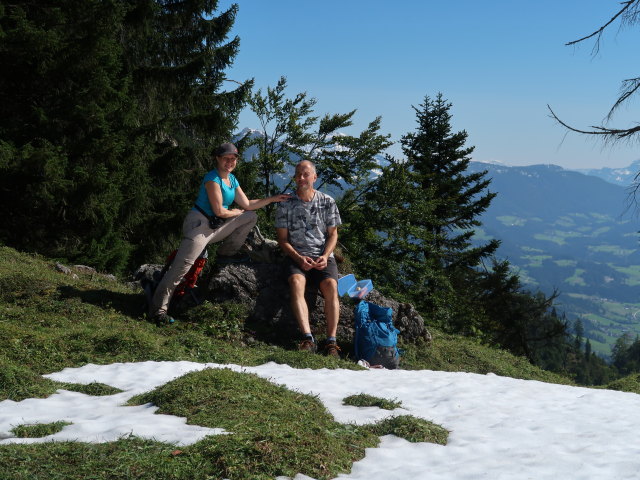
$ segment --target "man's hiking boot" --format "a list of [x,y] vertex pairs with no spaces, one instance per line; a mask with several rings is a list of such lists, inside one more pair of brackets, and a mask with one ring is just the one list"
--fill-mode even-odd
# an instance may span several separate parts
[[329,342],[325,344],[324,348],[324,352],[326,356],[334,357],[335,358],[340,358],[340,352],[341,350],[335,342]]
[[298,346],[298,350],[300,351],[304,351],[312,353],[314,353],[317,351],[317,347],[314,341],[310,339],[305,339],[301,341],[301,342]]
[[175,320],[165,312],[162,312],[157,314],[152,317],[152,321],[154,321],[157,326],[165,326],[173,324]]

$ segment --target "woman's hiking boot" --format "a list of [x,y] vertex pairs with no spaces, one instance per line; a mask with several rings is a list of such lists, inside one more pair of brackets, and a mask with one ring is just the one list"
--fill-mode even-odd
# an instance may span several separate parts
[[161,312],[156,314],[152,317],[152,321],[154,321],[157,326],[167,326],[172,324],[176,321],[175,320],[165,312]]

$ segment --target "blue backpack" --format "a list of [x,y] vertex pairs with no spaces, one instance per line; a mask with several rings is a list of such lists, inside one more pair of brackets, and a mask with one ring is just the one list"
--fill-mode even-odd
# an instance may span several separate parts
[[397,338],[399,331],[393,326],[392,317],[393,312],[391,308],[382,307],[366,301],[360,301],[354,310],[355,332],[355,355],[357,360],[365,359],[370,365],[381,365],[388,369],[394,369],[398,367],[400,358],[400,353],[397,347]]

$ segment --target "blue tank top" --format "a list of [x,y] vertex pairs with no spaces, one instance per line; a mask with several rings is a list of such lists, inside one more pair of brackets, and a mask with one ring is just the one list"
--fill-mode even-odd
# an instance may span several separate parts
[[197,199],[196,199],[195,204],[204,210],[208,214],[206,215],[214,216],[214,214],[208,197],[205,185],[208,181],[213,181],[219,184],[222,192],[222,198],[223,208],[228,209],[235,199],[235,189],[240,185],[233,174],[229,174],[229,178],[231,185],[229,188],[219,175],[216,169],[206,173],[201,183]]

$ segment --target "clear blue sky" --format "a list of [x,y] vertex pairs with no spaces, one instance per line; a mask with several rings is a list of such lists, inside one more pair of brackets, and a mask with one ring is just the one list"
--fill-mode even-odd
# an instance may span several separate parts
[[[606,22],[619,8],[619,0],[457,0],[339,0],[222,0],[219,9],[238,3],[239,13],[232,34],[241,37],[240,51],[227,77],[238,81],[254,77],[256,89],[275,85],[280,76],[287,76],[290,96],[302,91],[317,99],[316,114],[344,113],[357,108],[354,127],[344,133],[357,134],[377,116],[382,116],[382,133],[388,133],[396,143],[403,134],[416,130],[414,106],[440,92],[452,103],[453,129],[468,131],[468,146],[475,146],[474,159],[517,165],[552,163],[568,168],[623,167],[640,158],[640,145],[636,143],[605,147],[594,139],[566,131],[549,117],[547,103],[568,123],[582,129],[600,123],[617,97],[622,79],[639,77],[638,50],[640,28],[619,30],[617,23],[605,32],[598,55],[592,55],[592,40],[574,48],[564,44],[590,33]],[[633,102],[618,113],[610,126],[627,128],[640,119]],[[251,112],[242,112],[239,127],[259,128],[259,124]],[[388,152],[401,157],[398,144]]]

